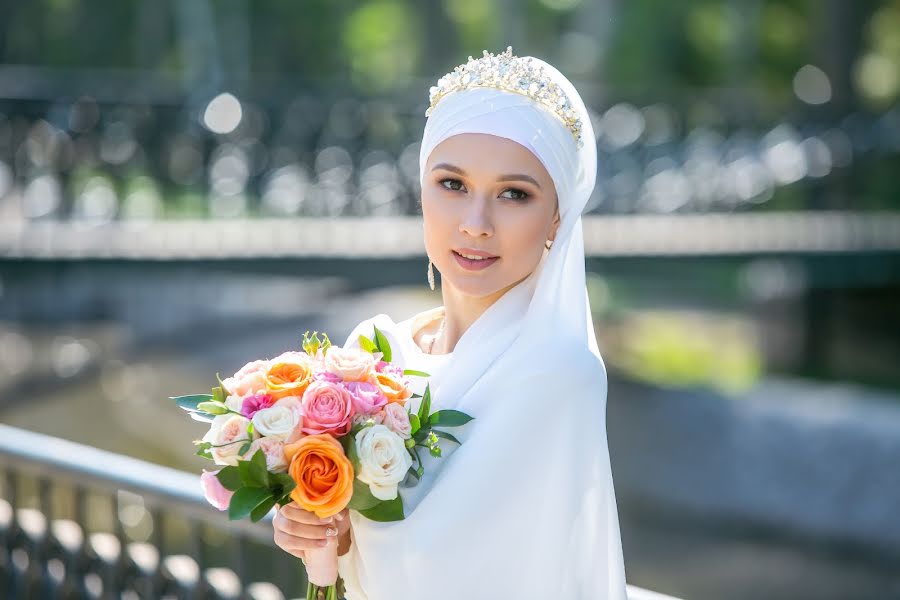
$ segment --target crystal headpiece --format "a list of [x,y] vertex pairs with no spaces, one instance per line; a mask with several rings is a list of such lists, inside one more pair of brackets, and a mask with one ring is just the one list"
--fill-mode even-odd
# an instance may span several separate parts
[[485,50],[482,58],[476,59],[469,55],[468,62],[459,66],[439,79],[436,86],[430,87],[430,104],[425,114],[430,116],[434,108],[443,97],[452,92],[479,87],[495,88],[524,95],[549,109],[560,118],[572,134],[579,148],[583,145],[582,134],[582,123],[569,99],[559,85],[546,73],[544,68],[530,57],[518,57],[513,55],[511,45],[505,52],[495,55]]

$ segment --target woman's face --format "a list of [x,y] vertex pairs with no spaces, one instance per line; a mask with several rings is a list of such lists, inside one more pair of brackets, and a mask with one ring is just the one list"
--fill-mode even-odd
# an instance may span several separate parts
[[[504,292],[532,273],[545,252],[545,241],[554,239],[559,225],[558,202],[553,181],[541,162],[526,148],[508,139],[486,134],[465,133],[449,137],[434,148],[427,161],[422,186],[422,206],[426,252],[440,272],[443,285],[450,285],[463,294],[481,297]],[[457,253],[478,254],[477,250],[495,258],[480,263],[463,258]]]

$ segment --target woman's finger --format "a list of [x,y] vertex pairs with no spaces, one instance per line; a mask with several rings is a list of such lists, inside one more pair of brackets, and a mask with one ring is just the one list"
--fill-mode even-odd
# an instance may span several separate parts
[[290,552],[300,550],[311,550],[321,548],[332,542],[328,539],[314,539],[296,536],[281,530],[276,530],[274,534],[274,540],[276,545],[286,551]]
[[288,519],[296,522],[310,524],[324,524],[333,522],[333,518],[321,519],[312,512],[299,507],[294,501],[279,508],[278,512]]

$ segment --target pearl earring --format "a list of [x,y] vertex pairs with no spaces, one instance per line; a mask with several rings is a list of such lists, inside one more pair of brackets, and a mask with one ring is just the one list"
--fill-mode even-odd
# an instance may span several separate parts
[[428,269],[427,274],[428,282],[431,290],[435,290],[435,285],[432,261],[429,259]]

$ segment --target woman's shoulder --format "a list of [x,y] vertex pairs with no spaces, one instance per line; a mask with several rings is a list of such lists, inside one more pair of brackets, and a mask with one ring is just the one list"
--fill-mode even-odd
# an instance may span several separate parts
[[605,383],[607,378],[605,363],[599,353],[595,354],[588,345],[582,342],[563,340],[558,340],[543,348],[529,349],[530,354],[540,356],[537,369],[532,370],[533,375],[541,378],[550,376],[552,380],[569,382],[574,386],[589,384]]

